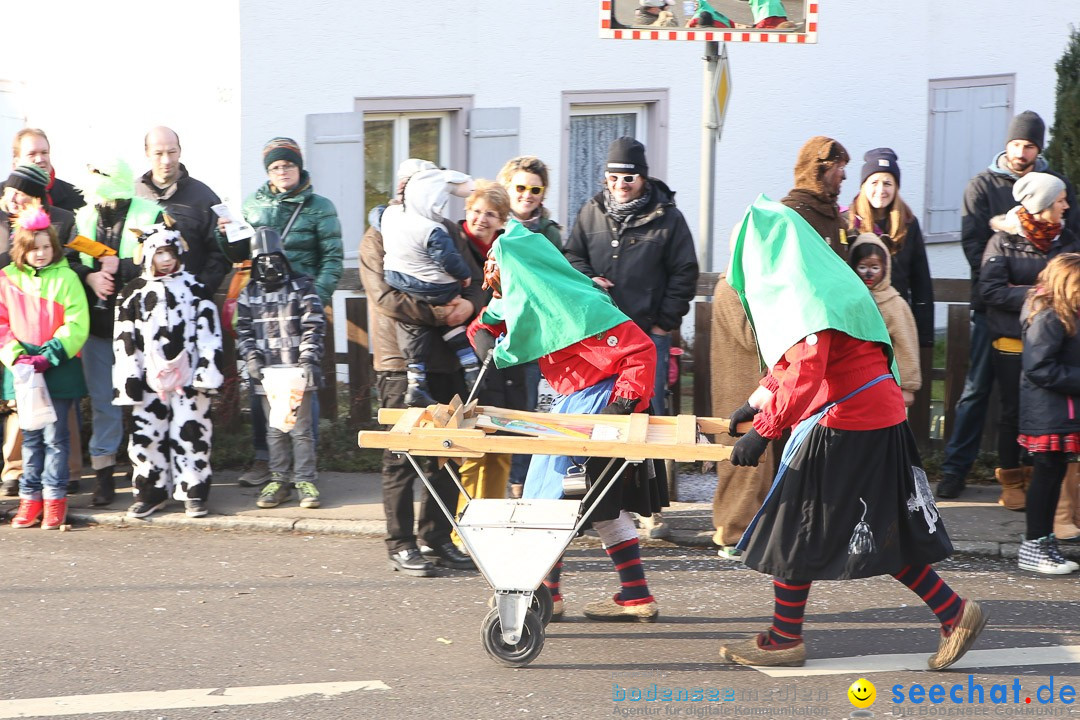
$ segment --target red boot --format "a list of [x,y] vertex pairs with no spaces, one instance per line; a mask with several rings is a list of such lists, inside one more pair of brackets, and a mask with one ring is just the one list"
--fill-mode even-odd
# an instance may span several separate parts
[[27,528],[37,524],[41,516],[43,508],[43,501],[40,499],[34,499],[20,498],[19,508],[16,515],[11,522],[12,528]]
[[64,524],[66,517],[67,498],[51,499],[44,500],[44,518],[41,525],[41,529],[57,529]]

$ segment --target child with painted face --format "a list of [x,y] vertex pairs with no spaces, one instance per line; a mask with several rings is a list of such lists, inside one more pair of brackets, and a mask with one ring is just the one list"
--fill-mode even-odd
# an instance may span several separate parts
[[[221,328],[215,304],[201,296],[201,286],[194,276],[185,270],[180,259],[186,247],[180,233],[161,224],[137,232],[142,242],[133,253],[143,272],[122,289],[117,299],[114,328],[113,404],[131,406],[134,429],[130,437],[128,453],[132,463],[134,502],[126,512],[129,518],[145,518],[165,506],[171,497],[184,502],[187,517],[205,517],[212,476],[210,461],[212,435],[211,398],[223,384]],[[114,498],[111,475],[105,487],[98,486],[106,501]]]
[[[66,519],[69,443],[68,417],[72,404],[87,394],[79,353],[89,334],[89,317],[86,295],[81,282],[64,257],[55,229],[51,227],[49,217],[35,204],[22,211],[16,220],[12,238],[12,263],[0,271],[0,359],[6,367],[25,364],[43,375],[58,420],[40,430],[23,430],[22,454],[24,465],[19,484],[19,509],[11,525],[16,528],[32,527],[40,521],[43,529],[58,529]],[[2,398],[10,400],[15,398],[12,372],[4,372]]]
[[884,319],[892,344],[900,375],[900,386],[906,408],[911,406],[922,384],[918,337],[914,316],[909,305],[891,283],[891,255],[883,241],[874,233],[865,233],[858,236],[849,250],[849,263],[870,291]]
[[[651,338],[613,304],[609,296],[570,264],[557,248],[513,219],[495,242],[485,265],[485,288],[493,290],[493,299],[469,327],[469,337],[480,356],[491,354],[497,368],[537,361],[541,372],[559,396],[552,407],[552,413],[626,414],[648,411],[654,385],[656,354]],[[635,524],[628,512],[650,516],[668,504],[663,473],[653,474],[651,459],[620,476],[590,516],[620,579],[620,592],[584,606],[585,617],[602,621],[633,620],[652,623],[658,616],[658,606],[645,580]],[[575,461],[584,462],[591,477],[599,480],[609,460],[533,455],[524,483],[524,499],[558,499],[563,497],[563,477]],[[562,617],[563,605],[560,589],[561,560],[544,581],[553,595],[555,617]],[[505,335],[496,346],[495,337]]]
[[303,398],[297,410],[295,426],[288,433],[269,425],[267,435],[271,478],[255,502],[261,508],[275,507],[291,496],[293,486],[298,490],[301,508],[318,508],[320,503],[317,479],[313,405],[315,393],[320,385],[320,370],[324,349],[325,316],[321,301],[311,277],[294,272],[285,254],[281,237],[274,228],[262,227],[257,229],[252,245],[253,260],[251,281],[239,294],[237,306],[237,356],[245,361],[254,392],[261,398],[266,417],[270,417],[270,406],[262,380],[265,368],[303,368],[305,380]]

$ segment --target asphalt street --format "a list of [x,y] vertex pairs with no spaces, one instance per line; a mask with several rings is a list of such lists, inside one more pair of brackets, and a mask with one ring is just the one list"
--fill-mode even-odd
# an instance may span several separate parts
[[[876,686],[875,717],[1080,716],[1080,707],[1062,702],[1080,683],[1079,581],[1072,577],[1045,577],[1022,572],[1005,558],[957,558],[939,565],[940,574],[960,593],[983,600],[992,620],[972,655],[980,666],[945,672],[903,669],[907,653],[921,664],[938,646],[934,617],[912,593],[890,578],[816,584],[810,596],[806,632],[810,662],[787,676],[727,664],[717,655],[721,642],[766,628],[772,611],[770,580],[744,567],[720,561],[706,548],[646,547],[644,556],[649,580],[662,610],[657,624],[601,624],[582,617],[582,604],[617,590],[616,576],[601,549],[575,543],[568,554],[562,583],[567,602],[566,621],[548,626],[545,648],[531,665],[515,670],[498,665],[484,652],[479,632],[491,590],[476,572],[445,570],[436,578],[407,578],[390,571],[379,539],[143,527],[77,527],[68,533],[0,528],[3,580],[0,589],[0,614],[4,620],[0,717],[58,716],[112,719],[186,720],[197,718],[416,718],[773,717],[848,718],[855,709],[847,697],[848,685],[862,676]],[[947,699],[934,703],[916,690],[941,684]],[[984,703],[968,703],[969,694],[982,685]],[[1052,675],[1055,703],[1041,703],[1047,694]]]

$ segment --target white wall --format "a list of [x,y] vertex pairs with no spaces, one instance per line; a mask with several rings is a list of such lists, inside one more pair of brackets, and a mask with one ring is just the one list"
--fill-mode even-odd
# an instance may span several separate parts
[[[148,167],[143,151],[143,137],[150,126],[167,125],[178,131],[183,145],[182,160],[192,175],[209,184],[221,195],[239,201],[239,16],[236,0],[188,0],[182,3],[163,3],[140,0],[113,0],[107,5],[69,0],[55,0],[22,16],[9,12],[0,31],[0,80],[16,81],[15,103],[29,125],[45,129],[52,146],[52,159],[60,177],[77,183],[86,164],[98,158],[123,157],[140,174]],[[10,135],[0,136],[0,168],[10,167]]]
[[[74,180],[85,162],[103,154],[123,156],[142,171],[142,135],[152,124],[168,124],[181,133],[187,167],[234,203],[264,180],[259,150],[268,137],[290,134],[302,142],[306,113],[352,111],[354,97],[473,93],[476,107],[521,106],[521,150],[542,156],[554,169],[549,203],[558,218],[564,168],[558,167],[562,140],[561,92],[575,90],[667,87],[670,91],[669,163],[653,170],[678,190],[678,203],[697,233],[702,46],[696,43],[599,40],[598,1],[486,0],[382,6],[338,0],[193,0],[180,4],[114,0],[108,11],[74,0],[58,0],[49,5],[48,37],[20,43],[18,22],[0,27],[0,79],[14,88],[17,111],[50,134],[59,175]],[[717,269],[727,263],[727,235],[758,191],[779,199],[791,186],[791,168],[799,145],[812,134],[827,134],[841,140],[855,158],[841,197],[846,203],[854,193],[863,151],[883,144],[895,148],[901,160],[904,197],[921,217],[926,158],[928,79],[1006,73],[1016,73],[1016,110],[1034,109],[1052,123],[1055,71],[1076,7],[1075,0],[1039,0],[1019,19],[1012,0],[911,0],[905,3],[823,0],[818,45],[729,44],[734,91],[718,153],[714,242]],[[939,276],[967,274],[958,247],[931,247],[932,269]],[[0,164],[8,157],[8,138],[0,138]]]

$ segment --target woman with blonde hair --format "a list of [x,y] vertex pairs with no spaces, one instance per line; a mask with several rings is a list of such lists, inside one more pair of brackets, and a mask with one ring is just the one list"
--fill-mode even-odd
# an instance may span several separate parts
[[[508,192],[511,205],[511,215],[528,229],[544,236],[557,248],[561,250],[563,246],[560,226],[552,219],[543,204],[549,180],[548,167],[536,156],[519,156],[508,161],[500,171],[497,179]],[[526,397],[525,410],[534,411],[538,405],[541,373],[537,362],[523,364]],[[519,455],[513,459],[510,480],[511,497],[521,497],[529,464],[529,456]]]
[[497,180],[506,190],[509,195],[512,216],[531,231],[542,234],[558,248],[562,249],[561,227],[550,217],[550,213],[543,205],[549,180],[549,173],[546,164],[534,156],[519,156],[508,161],[499,172]]
[[932,347],[934,343],[934,301],[932,284],[923,237],[918,220],[899,194],[900,174],[896,153],[889,148],[876,148],[865,153],[859,192],[846,212],[848,236],[853,239],[864,233],[872,233],[880,238],[890,252],[891,285],[910,306],[915,319],[920,347]]

